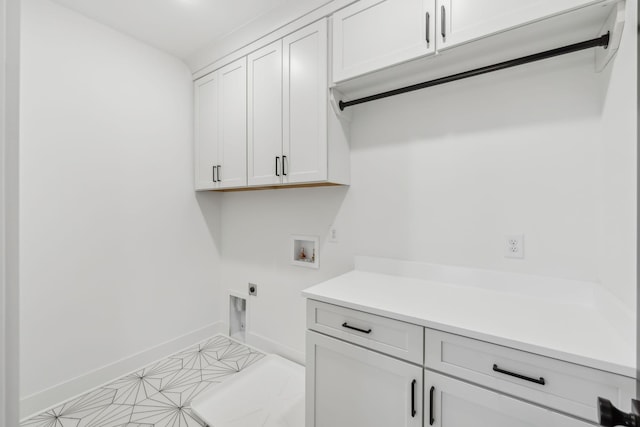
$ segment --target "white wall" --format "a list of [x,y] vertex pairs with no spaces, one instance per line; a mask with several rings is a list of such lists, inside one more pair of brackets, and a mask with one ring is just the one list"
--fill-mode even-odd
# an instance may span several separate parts
[[[194,195],[193,186],[192,136],[192,85],[190,72],[182,62],[46,0],[23,0],[21,190],[21,376],[22,394],[24,398],[152,348],[208,326],[221,318],[215,303],[218,265],[219,204],[215,194]],[[53,403],[65,398],[80,386],[54,394]]]
[[[244,291],[248,280],[262,285],[257,298],[252,298],[249,332],[258,335],[256,342],[274,340],[293,355],[304,352],[304,303],[298,291],[352,267],[350,255],[354,254],[600,282],[633,310],[635,290],[636,146],[635,115],[635,5],[630,6],[625,40],[611,69],[601,75],[594,72],[593,52],[584,52],[355,107],[351,131],[352,186],[348,189],[282,190],[255,193],[225,194],[222,201],[223,301],[226,287]],[[289,233],[319,234],[323,241],[320,272],[308,272],[287,265],[287,246]],[[505,234],[525,233],[525,260],[504,259],[503,252]],[[331,222],[339,224],[340,244],[326,243]]]
[[[247,293],[248,282],[258,284],[258,297],[249,297],[248,316],[248,342],[269,351],[274,351],[299,361],[304,360],[305,301],[299,293],[305,288],[353,269],[353,236],[351,218],[344,213],[352,211],[347,187],[315,188],[225,193],[222,200],[222,223],[223,273],[221,281],[221,311],[228,310],[228,290]],[[320,268],[316,270],[290,265],[291,252],[290,237],[293,233],[320,236]],[[340,229],[339,243],[331,243],[327,241],[329,227],[334,223]]]
[[601,218],[598,244],[599,280],[631,308],[636,308],[637,244],[637,175],[638,171],[637,138],[637,105],[638,7],[636,1],[626,1],[626,20],[623,39],[616,60],[601,76],[602,106],[602,130],[598,155],[600,170],[598,180],[602,197],[599,207]]
[[0,0],[0,255],[0,426],[17,426],[18,416],[18,354],[18,211],[18,146],[19,124],[19,17],[20,2],[16,0]]
[[[351,269],[356,254],[595,281],[600,281],[631,307],[635,283],[635,213],[636,135],[624,110],[635,97],[635,37],[628,36],[612,68],[603,74],[594,74],[592,56],[587,52],[356,107],[352,127],[352,185],[348,188],[322,188],[216,194],[192,193],[191,84],[188,69],[176,60],[44,0],[25,0],[22,192],[22,393],[24,397],[226,318],[229,289],[245,293],[249,282],[258,283],[258,298],[250,298],[249,341],[299,359],[303,357],[305,320],[301,289]],[[289,265],[290,234],[309,234],[321,236],[320,271]],[[231,44],[244,42],[255,31],[247,29],[214,44],[192,63],[229,53]],[[505,233],[525,233],[525,260],[505,260],[502,254]],[[338,227],[339,243],[327,242],[331,223]],[[635,10],[630,10],[628,27],[635,28]]]

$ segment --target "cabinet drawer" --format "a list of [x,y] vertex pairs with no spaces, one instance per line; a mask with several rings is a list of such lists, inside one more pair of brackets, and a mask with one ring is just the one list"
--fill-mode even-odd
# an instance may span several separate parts
[[634,391],[635,383],[633,379],[602,371],[489,343],[429,329],[425,329],[425,367],[438,371],[563,412],[594,422],[597,420],[597,400],[599,396],[609,399],[617,406],[628,410],[629,403]]
[[312,300],[308,300],[307,313],[307,328],[319,332],[332,336],[417,364],[423,364],[423,327],[363,312]]

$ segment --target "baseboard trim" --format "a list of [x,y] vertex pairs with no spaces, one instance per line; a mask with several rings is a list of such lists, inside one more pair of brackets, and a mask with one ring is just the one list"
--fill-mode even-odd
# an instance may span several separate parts
[[25,397],[20,400],[20,416],[22,420],[44,411],[60,403],[85,393],[90,390],[97,388],[115,379],[126,375],[165,357],[180,351],[190,346],[215,335],[226,333],[228,329],[224,322],[217,322],[156,346],[94,370],[49,388]]
[[305,353],[296,350],[265,337],[255,333],[247,333],[247,344],[267,353],[274,353],[304,366],[305,364]]

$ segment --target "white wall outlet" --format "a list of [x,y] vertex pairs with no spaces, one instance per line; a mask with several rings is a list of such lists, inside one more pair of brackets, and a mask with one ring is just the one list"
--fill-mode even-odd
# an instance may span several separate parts
[[524,258],[524,234],[505,235],[505,258],[516,258],[520,259]]
[[336,243],[339,241],[338,238],[338,232],[337,228],[333,225],[330,227],[329,234],[329,242]]

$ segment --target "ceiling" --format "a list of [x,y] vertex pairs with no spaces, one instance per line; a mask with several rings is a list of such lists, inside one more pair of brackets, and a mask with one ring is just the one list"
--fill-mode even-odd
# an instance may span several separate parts
[[273,9],[284,5],[288,0],[52,0],[56,3],[76,11],[86,16],[182,59],[224,35],[244,25]]

